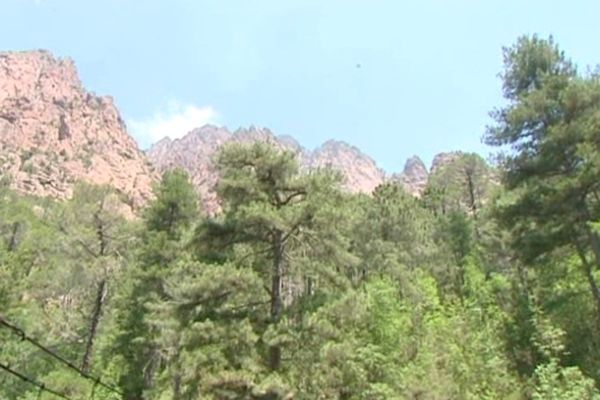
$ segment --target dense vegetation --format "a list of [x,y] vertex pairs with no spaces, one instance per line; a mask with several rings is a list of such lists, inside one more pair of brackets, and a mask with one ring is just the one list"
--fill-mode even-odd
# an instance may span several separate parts
[[[293,155],[262,144],[226,146],[215,160],[222,177],[218,187],[223,211],[214,217],[199,213],[196,195],[183,171],[166,172],[141,218],[124,218],[122,199],[109,188],[80,185],[69,202],[19,196],[3,185],[0,195],[0,315],[85,372],[116,386],[131,399],[600,399],[600,290],[597,283],[600,257],[600,83],[596,73],[581,74],[551,39],[524,37],[505,51],[504,88],[506,106],[493,112],[495,120],[484,139],[501,150],[493,168],[476,154],[460,154],[433,174],[423,197],[417,200],[392,183],[378,187],[372,196],[347,194],[340,190],[340,177],[330,171],[301,172]],[[0,362],[74,399],[117,399],[118,395],[67,368],[5,327],[0,326]],[[39,389],[0,370],[0,399],[37,399]]]

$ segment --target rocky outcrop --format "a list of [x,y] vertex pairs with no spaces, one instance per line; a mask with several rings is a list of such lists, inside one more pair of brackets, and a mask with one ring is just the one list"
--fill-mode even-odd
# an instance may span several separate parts
[[247,143],[257,141],[269,142],[282,149],[292,151],[297,154],[302,168],[330,167],[341,172],[345,180],[344,185],[351,192],[370,192],[378,185],[384,181],[384,173],[378,168],[373,160],[355,148],[343,142],[335,141],[329,141],[319,148],[312,152],[305,149],[295,140],[289,136],[277,136],[265,128],[250,127],[246,129],[239,129],[232,133],[228,129],[207,125],[192,131],[180,139],[173,140],[163,139],[151,147],[147,154],[156,167],[160,171],[175,167],[180,167],[184,169],[190,174],[192,181],[197,188],[205,210],[211,213],[217,211],[219,207],[214,188],[218,180],[218,176],[213,164],[213,158],[219,148],[225,143],[234,141]]
[[151,184],[156,175],[145,156],[138,148],[134,140],[127,134],[125,125],[111,98],[97,96],[85,90],[79,79],[74,63],[68,59],[59,59],[44,51],[27,52],[0,52],[0,173],[16,190],[43,196],[48,195],[61,198],[70,196],[75,182],[81,180],[98,184],[110,184],[127,196],[132,207],[140,206],[151,195]]
[[464,153],[457,151],[452,152],[448,152],[438,153],[433,159],[430,171],[430,174],[435,174],[436,171],[449,165]]
[[307,163],[310,168],[327,167],[342,172],[345,188],[351,192],[356,193],[360,192],[365,193],[371,193],[376,187],[384,182],[385,178],[385,173],[377,167],[375,161],[355,147],[341,141],[329,140],[310,154],[308,156]]
[[200,196],[204,210],[213,214],[218,208],[218,202],[213,189],[217,182],[218,176],[213,165],[212,160],[218,149],[225,143],[231,140],[232,134],[225,128],[221,128],[209,125],[195,129],[182,138],[173,140],[166,138],[153,145],[147,153],[150,160],[160,173],[172,168],[181,168],[187,171]]
[[413,156],[407,160],[402,173],[392,175],[391,180],[398,182],[405,188],[405,190],[409,193],[415,196],[419,197],[423,194],[428,182],[429,174],[425,165],[421,159],[417,156]]

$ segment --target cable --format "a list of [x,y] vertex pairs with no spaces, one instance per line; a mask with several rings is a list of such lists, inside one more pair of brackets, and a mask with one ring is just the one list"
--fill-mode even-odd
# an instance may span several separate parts
[[13,370],[7,365],[0,363],[0,368],[17,377],[25,382],[37,387],[41,391],[38,393],[44,392],[44,391],[62,399],[67,400],[73,400],[64,394],[56,391],[52,389],[48,388],[43,384],[38,382],[33,379],[26,376],[18,372]]
[[95,394],[96,388],[98,384],[98,381],[96,381],[93,386],[91,392],[90,396],[89,397],[90,400],[94,400],[95,398]]
[[8,322],[4,317],[0,316],[0,325],[7,327],[17,336],[18,336],[23,340],[27,341],[68,367],[76,372],[84,378],[94,382],[103,387],[119,395],[124,396],[124,393],[123,393],[113,386],[105,383],[98,378],[91,375],[83,371],[72,363],[44,346],[34,339],[30,337],[20,328]]

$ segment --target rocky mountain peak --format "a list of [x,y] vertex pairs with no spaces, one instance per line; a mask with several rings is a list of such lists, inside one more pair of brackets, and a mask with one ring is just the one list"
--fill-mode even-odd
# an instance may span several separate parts
[[307,151],[300,145],[300,144],[296,139],[289,135],[278,135],[277,138],[278,142],[285,146],[287,148],[291,149],[298,153],[302,153]]
[[309,155],[307,162],[310,168],[327,167],[342,172],[345,179],[345,187],[351,192],[359,192],[370,193],[385,180],[385,173],[376,164],[374,160],[362,152],[357,148],[345,142],[334,140],[328,140],[324,144]]
[[428,172],[426,167],[424,163],[418,156],[415,155],[406,160],[404,167],[403,173],[409,176],[423,176],[423,175],[427,176]]
[[49,195],[61,198],[70,196],[75,181],[82,180],[99,184],[111,184],[129,197],[132,206],[139,206],[151,195],[152,169],[132,138],[127,135],[125,125],[111,98],[98,96],[85,90],[78,76],[75,64],[69,59],[60,59],[45,51],[28,51],[24,52],[0,52],[0,175],[10,178],[12,187],[20,191],[40,195]]
[[140,207],[151,195],[151,187],[159,172],[175,167],[180,167],[187,171],[198,190],[205,210],[212,214],[220,208],[214,189],[219,177],[212,160],[220,147],[229,142],[268,142],[280,148],[295,152],[303,170],[326,167],[340,171],[345,180],[345,187],[348,191],[370,193],[379,185],[389,180],[400,182],[410,194],[420,196],[425,189],[430,175],[459,156],[458,152],[442,153],[435,156],[430,172],[416,155],[407,160],[402,173],[387,177],[372,159],[356,147],[340,140],[329,140],[313,151],[305,149],[292,136],[277,136],[268,128],[252,126],[231,131],[224,127],[207,125],[194,129],[184,136],[176,139],[165,138],[152,145],[146,156],[138,148],[134,140],[127,134],[125,125],[111,97],[95,95],[84,88],[79,78],[73,61],[54,57],[51,53],[44,51],[0,52],[0,176],[10,178],[12,187],[23,192],[62,198],[69,197],[76,181],[83,180],[98,184],[110,184],[129,197],[132,207]]
[[340,171],[345,178],[345,187],[352,192],[370,192],[384,181],[384,174],[372,159],[361,152],[355,147],[340,141],[331,140],[311,152],[302,147],[296,140],[289,136],[277,136],[267,128],[252,126],[245,128],[239,128],[232,133],[223,127],[205,126],[192,131],[180,139],[159,141],[146,153],[160,172],[170,168],[179,167],[187,171],[198,190],[205,210],[212,213],[218,210],[219,206],[214,189],[218,181],[218,175],[213,163],[213,156],[223,144],[232,141],[247,143],[258,141],[271,143],[280,148],[296,153],[302,168],[307,169],[322,167],[330,167]]
[[438,153],[433,159],[430,171],[430,174],[433,174],[437,170],[449,164],[462,154],[458,151],[453,151],[451,152],[446,152]]
[[429,174],[425,165],[421,159],[417,156],[411,156],[405,163],[402,173],[392,175],[392,180],[400,183],[404,187],[406,191],[416,196],[421,196],[425,189],[429,178]]

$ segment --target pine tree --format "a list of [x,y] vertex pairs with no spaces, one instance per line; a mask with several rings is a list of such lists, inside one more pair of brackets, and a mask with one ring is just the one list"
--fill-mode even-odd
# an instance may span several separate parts
[[[234,244],[249,244],[253,249],[253,256],[261,256],[255,266],[262,277],[268,290],[270,308],[269,313],[270,324],[277,326],[283,316],[286,298],[283,285],[294,285],[290,278],[299,270],[294,271],[295,263],[294,255],[303,251],[316,252],[329,252],[329,258],[336,254],[341,255],[346,251],[341,248],[334,233],[326,234],[319,228],[337,222],[332,211],[334,202],[340,195],[337,189],[336,176],[326,172],[316,172],[308,174],[299,174],[298,164],[293,153],[278,150],[264,142],[251,145],[233,144],[223,148],[216,159],[221,178],[218,188],[218,193],[223,201],[224,210],[222,218],[210,221],[200,227],[196,240],[200,253],[231,251]],[[273,343],[268,346],[268,366],[273,372],[281,369],[282,347],[275,338]]]
[[117,334],[114,343],[115,350],[122,358],[123,370],[121,380],[128,399],[143,399],[145,392],[153,387],[163,365],[157,338],[158,334],[148,321],[148,303],[166,297],[164,283],[177,258],[184,256],[184,234],[199,218],[196,194],[185,172],[178,170],[164,172],[161,182],[154,189],[156,198],[149,204],[144,213],[142,243],[138,250],[137,259],[133,267],[124,278],[123,291],[120,301],[120,309],[116,322]]
[[597,306],[596,319],[600,322],[600,290],[593,272],[600,266],[600,237],[589,225],[600,218],[600,206],[597,175],[600,157],[597,144],[598,108],[600,104],[600,82],[596,76],[579,76],[573,64],[551,39],[546,40],[533,37],[521,37],[515,46],[505,49],[504,93],[510,105],[494,113],[497,124],[489,128],[486,138],[490,145],[511,146],[511,151],[505,155],[503,162],[504,175],[503,180],[508,193],[499,209],[499,219],[512,227],[515,247],[526,260],[530,261],[568,245],[578,253],[582,264],[581,269],[589,283],[590,292]]

